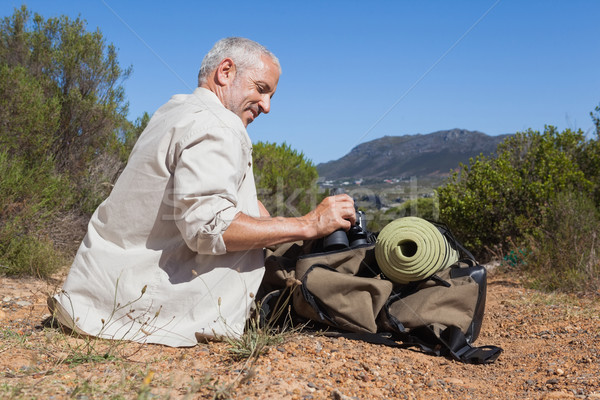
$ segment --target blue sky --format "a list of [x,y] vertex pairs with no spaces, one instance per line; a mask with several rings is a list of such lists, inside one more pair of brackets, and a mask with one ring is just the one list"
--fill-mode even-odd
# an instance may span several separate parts
[[133,74],[125,83],[131,121],[146,111],[151,114],[174,94],[191,92],[197,85],[197,71],[204,55],[218,39],[228,36],[245,36],[264,44],[280,58],[283,71],[270,114],[261,116],[247,128],[253,141],[286,142],[316,163],[340,158],[358,144],[387,135],[424,134],[445,129],[462,128],[494,135],[530,129],[542,130],[545,124],[591,131],[593,125],[589,114],[600,101],[600,0],[549,1],[486,0],[476,1],[341,1],[263,2],[80,0],[3,0],[0,4],[1,16],[8,16],[22,4],[47,18],[63,14],[87,20],[89,30],[100,29],[107,40],[117,47],[121,66],[133,65]]

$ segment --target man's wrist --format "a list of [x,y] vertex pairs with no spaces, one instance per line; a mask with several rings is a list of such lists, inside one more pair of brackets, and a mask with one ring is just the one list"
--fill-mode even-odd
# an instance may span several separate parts
[[303,216],[298,218],[297,219],[300,225],[300,233],[303,240],[313,239],[317,238],[318,234],[317,222],[313,220],[307,216]]

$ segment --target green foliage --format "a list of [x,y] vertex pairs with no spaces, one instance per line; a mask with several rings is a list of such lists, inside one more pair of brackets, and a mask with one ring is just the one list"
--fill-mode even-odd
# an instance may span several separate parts
[[31,275],[45,277],[49,276],[65,263],[63,255],[56,251],[51,240],[42,233],[47,223],[55,213],[67,209],[72,205],[74,198],[72,186],[66,178],[53,172],[51,162],[42,163],[35,168],[31,168],[23,159],[9,156],[6,151],[1,151],[0,157],[0,257],[1,273],[13,275]]
[[[6,69],[25,68],[30,78],[36,79],[40,95],[45,96],[47,103],[55,102],[59,104],[57,125],[52,125],[38,132],[49,145],[48,150],[54,155],[58,167],[76,177],[84,173],[94,155],[104,150],[114,137],[117,129],[125,120],[128,105],[124,100],[124,90],[120,82],[129,76],[131,69],[122,70],[117,61],[116,50],[113,45],[106,45],[100,31],[90,32],[85,31],[86,22],[78,18],[73,21],[65,16],[45,20],[38,13],[33,16],[24,5],[10,17],[5,17],[0,24],[0,64]],[[17,118],[24,117],[20,112]],[[43,99],[37,100],[44,103]]]
[[43,84],[35,78],[22,66],[10,67],[6,65],[0,65],[0,119],[2,123],[0,130],[0,144],[4,150],[10,151],[11,155],[17,155],[26,159],[29,163],[34,164],[39,160],[48,158],[52,153],[54,145],[54,137],[46,133],[55,131],[58,127],[60,109],[59,100],[56,96],[48,97],[43,93]]
[[34,276],[43,278],[47,278],[57,271],[62,267],[66,265],[66,258],[59,252],[57,252],[51,240],[45,237],[41,237],[34,233],[23,233],[16,225],[4,226],[0,231],[0,250],[2,254],[0,258],[1,273],[16,276]]
[[137,140],[148,124],[150,120],[150,116],[146,111],[142,116],[137,118],[134,123],[127,122],[118,136],[116,141],[113,142],[113,147],[119,155],[120,160],[125,164]]
[[600,160],[591,154],[589,150],[598,144],[586,140],[583,132],[567,130],[559,133],[554,127],[548,126],[542,134],[531,130],[514,135],[499,145],[495,158],[481,156],[470,160],[469,166],[461,165],[462,170],[451,177],[448,184],[438,190],[440,205],[440,216],[466,244],[482,257],[486,249],[497,245],[506,250],[540,226],[542,214],[552,199],[559,193],[568,190],[577,191],[591,197],[597,189],[597,181],[591,180],[599,173],[591,167]]
[[147,114],[133,124],[126,121],[127,106],[121,82],[129,76],[132,68],[120,69],[114,46],[106,44],[100,31],[87,32],[85,21],[79,18],[72,20],[65,16],[47,19],[37,14],[33,15],[24,6],[0,21],[0,149],[0,256],[1,272],[12,274],[30,274],[47,276],[64,262],[63,256],[54,249],[53,236],[60,236],[73,226],[60,227],[61,213],[90,214],[108,194],[142,128],[148,119]]
[[528,274],[534,287],[550,291],[558,290],[565,291],[584,291],[597,292],[600,288],[600,218],[593,202],[589,197],[572,191],[558,194],[550,203],[543,215],[540,227],[527,237],[527,251],[521,266]]
[[315,207],[319,200],[318,189],[316,182],[318,175],[316,168],[310,160],[306,160],[302,152],[298,152],[285,143],[281,144],[258,142],[253,148],[254,171],[259,198],[272,215],[283,216],[300,216],[305,214]]

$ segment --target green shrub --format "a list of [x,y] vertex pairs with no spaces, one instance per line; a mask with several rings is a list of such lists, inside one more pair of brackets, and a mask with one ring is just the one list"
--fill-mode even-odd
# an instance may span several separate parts
[[259,197],[271,215],[297,217],[305,214],[315,207],[320,198],[316,182],[318,177],[317,169],[310,160],[305,159],[304,154],[293,149],[285,143],[280,145],[273,143],[259,142],[253,146],[254,173]]
[[34,275],[44,277],[51,275],[60,265],[64,265],[64,256],[54,248],[52,240],[42,233],[50,220],[59,212],[71,208],[75,197],[71,183],[64,177],[55,173],[51,162],[42,162],[35,168],[31,168],[25,160],[11,157],[4,151],[0,151],[0,231],[0,273],[12,275]]
[[27,276],[34,276],[43,278],[47,278],[67,264],[66,258],[61,252],[56,250],[52,241],[46,237],[41,237],[32,233],[24,233],[18,225],[19,219],[11,224],[5,225],[0,231],[0,250],[2,254],[0,257],[1,273],[8,275]]
[[579,161],[589,156],[590,143],[581,131],[566,130],[560,133],[553,127],[547,127],[543,133],[531,130],[513,135],[499,145],[496,157],[480,156],[470,161],[468,166],[461,165],[461,171],[454,174],[446,185],[438,189],[440,208],[440,219],[448,224],[467,246],[484,260],[488,254],[485,250],[497,246],[506,251],[514,244],[519,245],[526,235],[533,233],[540,225],[542,212],[557,193],[570,189],[592,196],[596,183],[590,179],[592,172],[582,170]]
[[595,292],[600,289],[600,219],[596,207],[591,199],[574,191],[559,193],[549,204],[542,217],[541,226],[528,236],[526,242],[528,250],[521,265],[533,286],[542,290],[581,291],[590,291]]

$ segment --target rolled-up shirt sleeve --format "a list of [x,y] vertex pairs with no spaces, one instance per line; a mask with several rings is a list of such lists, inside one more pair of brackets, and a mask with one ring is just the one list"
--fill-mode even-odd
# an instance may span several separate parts
[[173,201],[175,222],[189,248],[199,254],[226,254],[226,248],[223,238],[223,233],[240,210],[238,208],[238,190],[245,173],[249,158],[237,134],[231,129],[217,127],[212,129],[207,133],[192,132],[187,138],[194,137],[191,141],[183,139],[177,147],[178,155],[173,180]]

